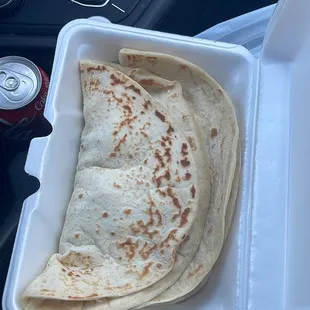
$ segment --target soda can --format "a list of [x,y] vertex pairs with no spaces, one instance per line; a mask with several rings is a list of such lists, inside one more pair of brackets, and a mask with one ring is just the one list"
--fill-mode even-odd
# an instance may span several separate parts
[[43,116],[49,85],[49,78],[44,70],[29,60],[25,58],[17,56],[0,57],[0,133],[4,135],[8,139],[25,141],[30,140],[34,137],[46,135],[48,130],[49,124]]

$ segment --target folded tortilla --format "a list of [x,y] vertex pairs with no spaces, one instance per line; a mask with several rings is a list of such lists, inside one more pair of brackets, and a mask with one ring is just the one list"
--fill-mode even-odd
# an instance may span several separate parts
[[200,68],[182,59],[169,55],[124,49],[119,53],[120,65],[104,63],[99,64],[86,61],[81,63],[81,73],[84,102],[85,127],[83,132],[73,195],[69,205],[60,243],[59,252],[52,257],[45,271],[28,287],[23,296],[24,309],[71,309],[124,310],[148,306],[153,304],[174,303],[189,297],[204,285],[221,251],[232,221],[238,190],[241,164],[238,123],[233,105],[221,86]]
[[24,298],[82,301],[124,296],[144,289],[164,278],[171,270],[178,259],[177,249],[186,238],[197,216],[199,195],[196,164],[190,145],[171,117],[158,101],[154,100],[142,87],[124,74],[105,64],[101,65],[83,62],[81,66],[84,100],[85,127],[83,131],[75,184],[60,242],[59,253],[52,256],[45,270],[25,291]]
[[[143,78],[139,77],[139,72],[131,71],[131,77],[136,77],[140,84],[152,94],[150,87],[158,87],[152,80],[155,75],[170,81],[178,81],[183,89],[182,95],[189,105],[190,111],[194,114],[202,132],[202,139],[204,143],[203,150],[210,153],[211,189],[210,204],[205,225],[203,237],[200,244],[199,249],[191,263],[176,283],[163,293],[141,307],[153,304],[168,303],[174,303],[189,297],[201,287],[219,256],[230,226],[237,195],[240,173],[239,129],[235,110],[228,96],[221,86],[204,71],[197,66],[180,58],[165,54],[124,49],[119,54],[120,65],[127,67],[148,70],[148,75],[145,71]],[[171,100],[180,101],[180,96],[167,93],[163,100]],[[171,114],[176,109],[172,106],[168,110]]]

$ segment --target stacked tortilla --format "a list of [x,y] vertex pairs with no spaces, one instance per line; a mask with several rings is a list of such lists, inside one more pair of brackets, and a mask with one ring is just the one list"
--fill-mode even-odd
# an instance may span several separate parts
[[228,232],[232,218],[237,194],[240,172],[239,131],[234,107],[222,87],[200,68],[182,59],[169,55],[124,49],[119,54],[120,64],[81,62],[80,66],[84,103],[85,127],[83,131],[73,193],[69,205],[59,247],[59,253],[52,256],[42,274],[33,281],[23,294],[22,303],[24,309],[75,309],[122,310],[145,307],[153,304],[174,303],[189,297],[202,286],[219,256]]

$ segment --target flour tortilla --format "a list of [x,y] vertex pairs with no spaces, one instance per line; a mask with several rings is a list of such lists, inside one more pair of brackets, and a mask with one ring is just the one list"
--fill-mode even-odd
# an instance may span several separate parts
[[[119,297],[143,290],[165,277],[174,266],[183,266],[183,256],[178,257],[176,250],[187,235],[197,217],[199,193],[196,164],[190,145],[165,109],[134,81],[106,64],[100,65],[87,62],[81,64],[84,99],[84,109],[85,123],[74,190],[69,206],[60,244],[60,254],[55,254],[50,260],[46,269],[25,291],[24,296],[27,300],[25,308],[30,309],[40,300],[32,302],[35,298],[40,299],[67,300],[98,300],[109,307],[106,297]],[[196,249],[199,243],[196,239]],[[190,178],[185,177],[188,172]]]
[[[240,164],[237,168],[237,162],[241,159],[238,147],[239,139],[239,130],[234,107],[222,87],[200,68],[182,59],[172,56],[163,54],[123,49],[120,53],[120,64],[127,67],[147,69],[156,75],[171,81],[179,81],[183,88],[183,94],[191,110],[195,115],[202,132],[206,151],[210,149],[211,177],[211,199],[203,238],[194,259],[176,283],[163,293],[141,307],[155,304],[177,302],[188,297],[199,288],[199,284],[203,282],[211,270],[219,256],[230,226],[237,194],[240,172]],[[147,86],[148,82],[146,78],[140,85]]]

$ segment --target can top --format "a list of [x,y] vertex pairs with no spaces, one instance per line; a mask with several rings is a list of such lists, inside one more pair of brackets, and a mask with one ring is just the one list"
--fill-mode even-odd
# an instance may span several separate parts
[[29,60],[25,58],[17,56],[9,56],[7,57],[0,58],[0,109],[8,110],[12,110],[20,108],[30,103],[37,95],[41,89],[42,79],[40,72],[36,65]]

